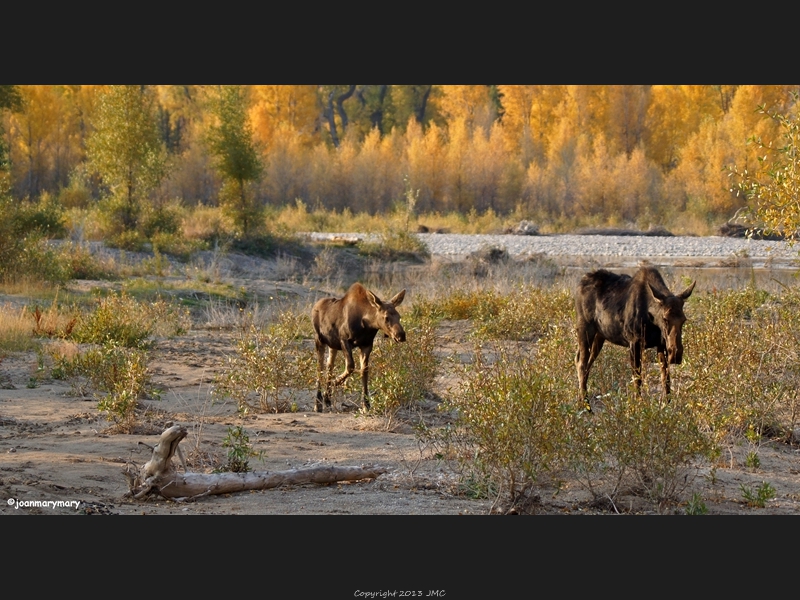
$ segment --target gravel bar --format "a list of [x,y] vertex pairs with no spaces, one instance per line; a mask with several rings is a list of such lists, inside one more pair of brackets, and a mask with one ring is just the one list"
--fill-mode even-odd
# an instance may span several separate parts
[[[717,236],[698,237],[694,236],[631,236],[609,235],[513,235],[421,233],[415,235],[426,245],[432,256],[442,259],[459,260],[473,253],[489,247],[504,248],[511,257],[521,259],[536,257],[545,257],[553,259],[581,257],[595,259],[601,262],[627,262],[645,259],[655,262],[673,263],[680,260],[713,260],[750,259],[755,267],[764,262],[774,266],[796,266],[799,248],[791,248],[787,242],[758,240]],[[375,234],[345,233],[311,233],[305,235],[315,240],[367,240],[374,241],[381,237]]]

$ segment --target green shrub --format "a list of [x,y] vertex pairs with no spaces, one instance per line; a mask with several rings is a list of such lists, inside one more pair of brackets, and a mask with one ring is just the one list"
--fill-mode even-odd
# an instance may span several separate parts
[[700,494],[694,493],[691,498],[687,504],[685,511],[686,515],[703,515],[708,514],[708,509]]
[[97,299],[97,307],[88,314],[81,317],[72,332],[72,339],[84,343],[103,343],[111,341],[126,347],[142,347],[147,345],[150,335],[177,335],[186,331],[191,324],[186,310],[162,300],[144,303],[138,301],[124,293],[114,294]]
[[12,216],[13,226],[15,230],[21,233],[33,234],[49,239],[64,238],[66,231],[63,209],[60,203],[45,191],[38,202],[19,202]]
[[765,508],[766,502],[774,498],[776,494],[775,488],[769,482],[762,482],[755,490],[744,484],[740,484],[740,489],[747,504],[752,507],[761,508]]
[[158,233],[175,235],[181,233],[181,224],[182,218],[180,210],[178,206],[168,206],[152,207],[146,211],[142,218],[141,229],[142,233],[147,239],[151,239]]
[[500,490],[512,504],[523,498],[544,475],[558,473],[565,462],[567,448],[562,441],[566,435],[574,394],[573,385],[567,385],[560,371],[542,367],[537,358],[519,347],[506,348],[486,343],[476,344],[473,363],[462,366],[462,382],[460,388],[444,402],[443,409],[454,412],[456,420],[450,431],[445,430],[456,456],[472,480],[487,482],[485,486]]
[[47,237],[63,235],[63,223],[60,212],[53,207],[54,203],[48,200],[39,204],[15,201],[8,198],[0,198],[0,279],[7,282],[21,280],[60,283],[67,281],[70,275],[64,256],[46,242]]
[[430,255],[426,245],[413,234],[403,231],[385,231],[380,242],[363,241],[358,244],[359,253],[369,258],[386,262],[400,261],[404,260],[408,261],[419,262]]
[[145,350],[125,347],[114,341],[109,341],[99,346],[88,350],[71,359],[61,358],[54,369],[60,378],[85,378],[90,386],[99,397],[98,409],[105,413],[124,431],[130,431],[135,423],[136,417],[135,413],[139,398],[148,392],[151,374],[148,369],[148,356]]
[[800,368],[797,344],[800,340],[800,330],[792,293],[775,298],[761,291],[750,288],[745,290],[700,294],[692,309],[696,314],[684,327],[685,360],[678,372],[680,384],[704,428],[721,444],[731,444],[751,430],[760,435],[768,433],[789,436],[798,410],[796,390],[800,382]]
[[[429,319],[410,319],[404,326],[408,340],[404,343],[395,343],[388,340],[377,340],[370,358],[369,375],[370,402],[372,411],[377,414],[394,415],[400,408],[410,406],[422,399],[430,389],[437,372],[438,362],[434,353],[435,345],[435,323]],[[352,385],[358,384],[360,390],[360,378],[356,372]]]
[[635,494],[644,497],[658,505],[679,501],[682,493],[691,482],[690,474],[700,461],[712,457],[715,449],[711,439],[704,434],[690,406],[676,398],[668,403],[663,401],[660,393],[649,394],[645,390],[640,397],[628,389],[621,393],[605,394],[600,408],[576,422],[578,426],[576,436],[590,442],[594,452],[578,454],[582,463],[577,470],[596,498],[606,497],[614,500],[622,492]]
[[144,235],[139,231],[135,229],[125,229],[118,232],[113,232],[106,235],[105,240],[106,245],[112,248],[116,248],[132,252],[142,252],[146,250],[148,241]]
[[241,425],[234,427],[228,426],[226,437],[223,439],[222,446],[227,449],[227,463],[226,467],[227,471],[238,473],[250,472],[249,459],[255,457],[260,457],[261,453],[255,451],[252,446],[249,436]]
[[316,355],[313,349],[303,342],[302,336],[310,337],[310,320],[307,316],[286,312],[279,316],[278,321],[265,331],[253,326],[244,332],[236,344],[235,353],[228,357],[224,370],[215,379],[214,395],[235,399],[240,411],[282,412],[290,410],[297,405],[298,399],[312,389],[316,375]]
[[574,318],[574,301],[572,293],[565,289],[543,289],[530,286],[521,286],[519,289],[491,303],[479,303],[477,313],[472,317],[479,322],[476,328],[476,335],[497,339],[532,340],[545,335],[552,324],[568,320]]

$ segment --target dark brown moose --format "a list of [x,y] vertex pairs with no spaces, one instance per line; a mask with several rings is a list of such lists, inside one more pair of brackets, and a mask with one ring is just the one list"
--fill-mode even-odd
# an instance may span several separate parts
[[[368,396],[368,364],[375,336],[380,331],[396,342],[403,342],[407,339],[395,306],[402,304],[405,294],[405,289],[398,293],[388,302],[384,302],[360,283],[354,283],[342,298],[325,298],[318,301],[312,309],[312,320],[315,332],[315,345],[318,358],[318,370],[315,412],[323,412],[323,399],[326,407],[331,407],[330,395],[332,387],[343,383],[355,369],[352,351],[357,346],[360,350],[363,406],[368,410],[370,406]],[[346,363],[344,372],[332,381],[334,363],[339,350],[343,350]],[[326,369],[325,362],[325,349],[329,349]],[[326,380],[324,392],[322,381],[324,376]]]
[[681,364],[683,354],[682,327],[686,319],[683,308],[685,300],[689,298],[695,286],[696,281],[676,296],[667,287],[659,271],[655,267],[643,266],[632,276],[618,274],[602,269],[585,274],[577,287],[576,299],[578,350],[575,358],[581,398],[586,399],[589,371],[606,341],[629,349],[636,391],[640,393],[642,355],[645,348],[656,348],[661,367],[661,378],[664,395],[670,393],[669,364]]

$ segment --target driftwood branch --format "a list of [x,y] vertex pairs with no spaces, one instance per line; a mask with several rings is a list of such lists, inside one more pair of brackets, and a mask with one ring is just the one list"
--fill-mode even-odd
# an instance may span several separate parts
[[385,468],[371,466],[365,467],[327,465],[273,472],[219,473],[208,474],[187,472],[177,473],[172,464],[172,456],[177,453],[183,459],[178,445],[188,434],[184,427],[175,425],[163,432],[150,460],[135,473],[126,472],[130,488],[129,495],[139,500],[153,493],[171,499],[190,499],[209,495],[230,493],[251,490],[262,490],[288,485],[299,485],[309,483],[330,483],[340,481],[355,481],[365,479],[373,479],[386,472]]

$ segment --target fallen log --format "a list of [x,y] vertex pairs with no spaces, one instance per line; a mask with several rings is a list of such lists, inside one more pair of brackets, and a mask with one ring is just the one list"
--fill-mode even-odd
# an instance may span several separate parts
[[288,485],[299,485],[307,483],[321,484],[342,481],[355,481],[365,479],[373,479],[386,472],[385,468],[370,466],[363,467],[327,465],[273,472],[219,473],[208,474],[187,472],[177,473],[171,461],[176,452],[182,458],[178,444],[187,436],[186,427],[176,425],[165,430],[153,451],[151,459],[137,471],[125,470],[130,489],[127,495],[139,500],[153,494],[176,500],[194,499],[208,495],[221,494],[252,490],[263,490]]

